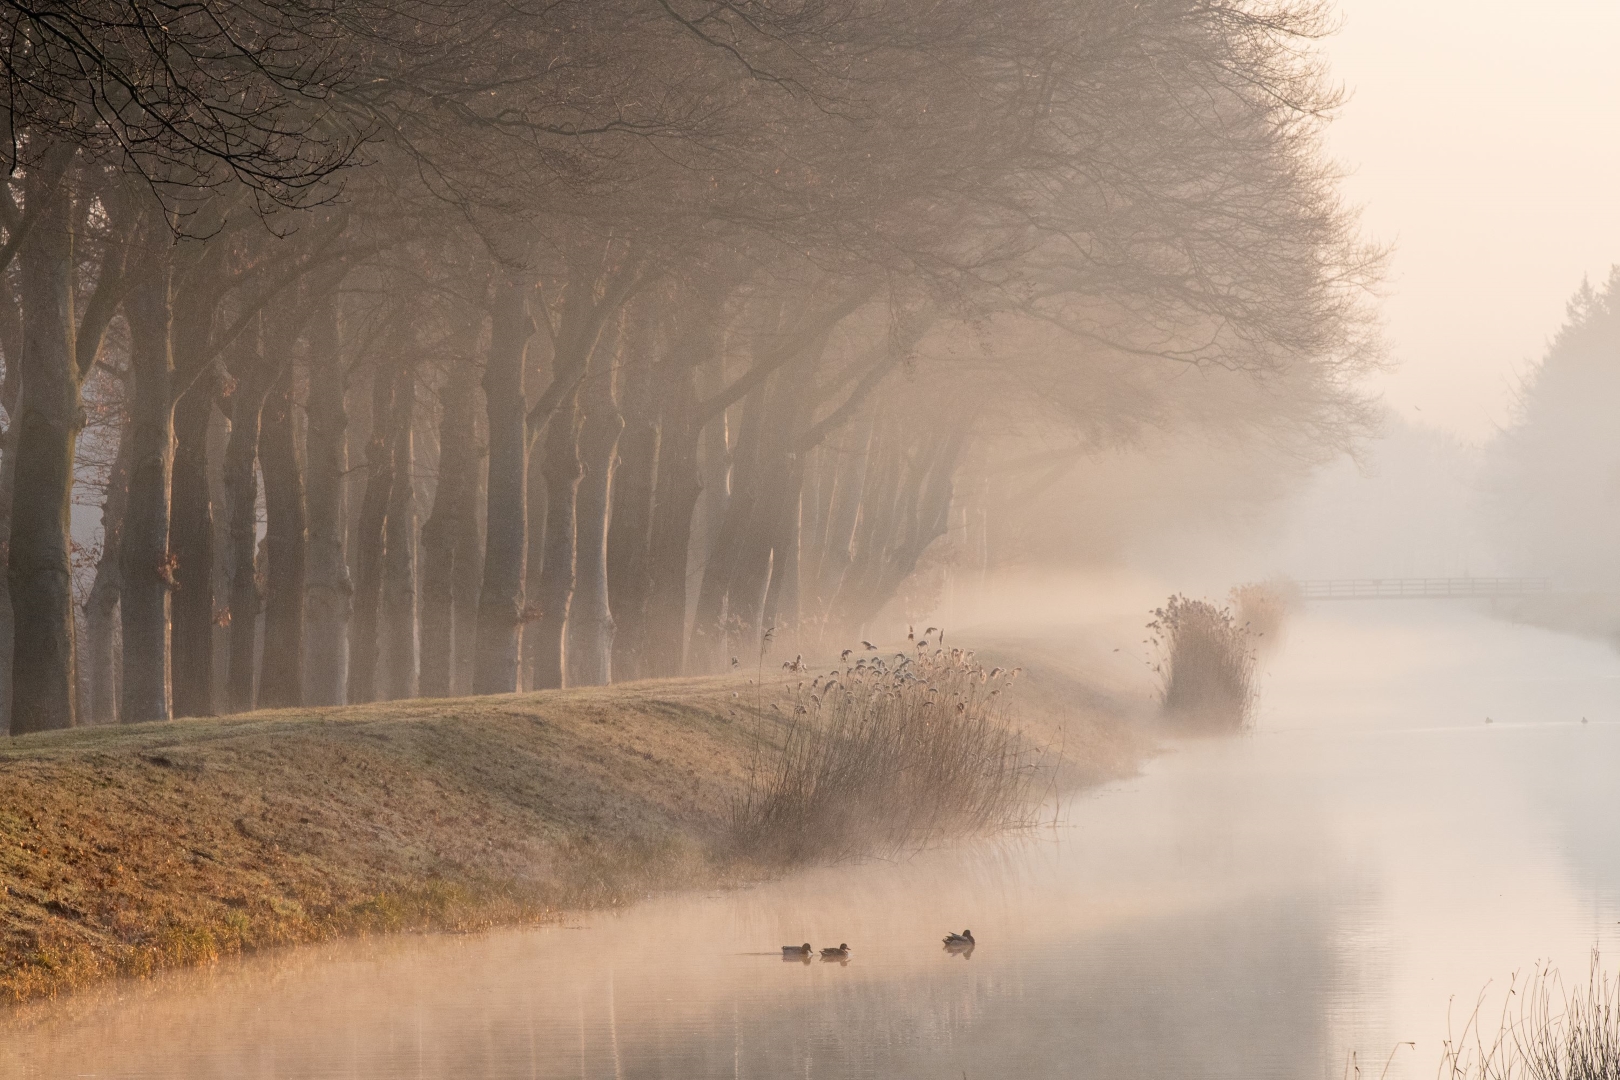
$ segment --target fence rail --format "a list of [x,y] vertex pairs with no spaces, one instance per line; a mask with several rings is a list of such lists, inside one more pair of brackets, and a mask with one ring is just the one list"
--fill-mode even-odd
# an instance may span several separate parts
[[1395,599],[1463,599],[1517,597],[1545,594],[1553,591],[1551,578],[1508,578],[1464,577],[1447,578],[1346,579],[1303,581],[1297,583],[1303,598],[1314,600]]

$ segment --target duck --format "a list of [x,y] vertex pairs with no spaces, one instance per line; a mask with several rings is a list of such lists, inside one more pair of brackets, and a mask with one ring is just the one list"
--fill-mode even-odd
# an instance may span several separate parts
[[970,929],[965,929],[959,934],[952,932],[948,933],[942,941],[947,948],[972,948],[976,943]]
[[813,952],[811,944],[807,942],[798,946],[789,945],[781,947],[781,951],[784,957],[795,959],[809,957]]
[[820,950],[820,954],[823,960],[845,960],[849,958],[850,952],[850,946],[846,943],[841,943],[837,948],[824,948]]

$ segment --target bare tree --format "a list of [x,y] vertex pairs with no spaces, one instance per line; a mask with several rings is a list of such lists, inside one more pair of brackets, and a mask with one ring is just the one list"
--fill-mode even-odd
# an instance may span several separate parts
[[516,691],[523,619],[527,443],[524,391],[525,354],[535,327],[528,313],[528,287],[506,275],[496,281],[491,308],[491,335],[483,382],[488,429],[487,504],[482,586],[478,606],[474,693],[502,693]]
[[170,549],[170,507],[173,459],[174,373],[170,252],[160,249],[149,254],[141,279],[124,305],[131,336],[131,465],[129,499],[122,544],[123,718],[125,722],[164,720],[173,717],[170,641],[170,608],[176,568]]
[[316,300],[308,334],[311,367],[307,427],[307,618],[304,667],[306,704],[337,705],[345,703],[349,678],[349,622],[354,591],[346,551],[347,498],[347,368],[342,354],[337,308],[329,296]]

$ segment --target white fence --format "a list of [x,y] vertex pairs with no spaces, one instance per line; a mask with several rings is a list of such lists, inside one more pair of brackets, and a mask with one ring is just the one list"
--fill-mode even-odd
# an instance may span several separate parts
[[1303,598],[1314,600],[1394,599],[1463,599],[1517,597],[1545,594],[1553,591],[1550,578],[1462,577],[1458,578],[1427,578],[1345,579],[1302,581],[1297,583]]

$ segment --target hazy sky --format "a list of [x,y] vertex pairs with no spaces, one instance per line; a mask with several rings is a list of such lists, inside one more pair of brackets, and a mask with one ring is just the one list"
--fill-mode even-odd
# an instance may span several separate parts
[[1353,95],[1329,134],[1332,151],[1351,171],[1346,192],[1361,207],[1367,233],[1396,247],[1383,311],[1397,370],[1375,381],[1388,403],[1413,420],[1425,421],[1477,441],[1511,418],[1512,388],[1562,322],[1565,302],[1585,274],[1599,280],[1620,257],[1620,0],[1545,0],[1536,4],[1490,0],[1339,0],[1344,28],[1325,45],[1336,77]]

